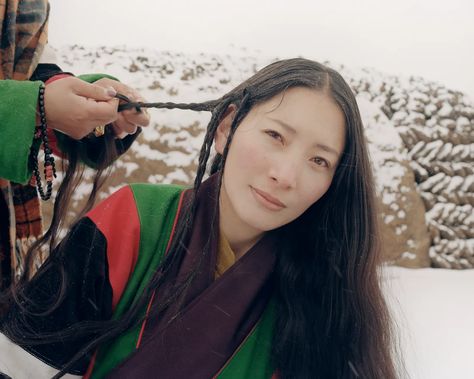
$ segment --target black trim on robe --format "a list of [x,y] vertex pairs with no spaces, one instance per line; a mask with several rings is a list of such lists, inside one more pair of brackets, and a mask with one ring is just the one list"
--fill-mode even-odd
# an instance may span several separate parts
[[30,81],[41,81],[45,82],[52,77],[59,74],[65,74],[74,75],[71,73],[67,72],[63,72],[61,68],[55,64],[47,63],[40,63],[38,65],[30,78]]
[[[55,331],[63,330],[72,325],[82,321],[98,321],[111,319],[112,313],[112,288],[108,278],[108,266],[106,253],[107,241],[102,233],[89,218],[82,218],[71,231],[68,238],[61,243],[64,247],[65,254],[63,258],[48,258],[41,268],[28,285],[27,292],[38,306],[28,308],[34,312],[42,312],[55,301],[62,277],[59,268],[59,259],[65,263],[66,277],[68,287],[66,296],[61,303],[51,314],[42,316],[25,317],[23,312],[16,306],[12,307],[2,321],[1,329],[3,333],[5,323],[21,328],[27,323],[32,330],[42,334]],[[59,369],[66,363],[80,350],[84,343],[89,342],[94,335],[90,334],[79,339],[74,336],[62,342],[46,343],[21,347],[36,357],[54,368]],[[78,375],[84,374],[88,366],[92,353],[82,359],[67,372]]]

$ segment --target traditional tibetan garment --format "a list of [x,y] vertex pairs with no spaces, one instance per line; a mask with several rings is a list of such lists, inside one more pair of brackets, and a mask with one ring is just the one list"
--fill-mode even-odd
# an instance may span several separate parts
[[[134,378],[143,377],[184,378],[271,378],[273,373],[270,357],[274,318],[273,291],[273,270],[275,259],[275,238],[268,233],[242,257],[219,277],[215,279],[218,239],[218,218],[213,216],[213,210],[217,205],[217,181],[214,175],[203,184],[197,198],[196,217],[187,244],[187,252],[177,270],[175,283],[180,283],[203,257],[197,276],[186,293],[179,315],[171,306],[162,316],[146,318],[144,323],[128,331],[106,346],[101,347],[94,357],[87,356],[71,370],[72,374],[83,375],[88,366],[86,378]],[[138,299],[166,252],[175,225],[181,221],[181,209],[187,207],[190,191],[177,186],[149,185],[134,185],[124,188],[108,198],[81,220],[65,240],[67,256],[63,258],[69,278],[68,295],[54,315],[39,319],[28,320],[41,332],[59,330],[79,321],[118,318]],[[71,358],[88,338],[75,343],[42,345],[23,347],[29,353],[57,369]],[[61,279],[56,264],[49,259],[36,277],[32,289],[33,296],[43,302],[48,300]],[[150,315],[171,287],[171,283],[166,283],[154,295],[149,305]],[[207,244],[210,248],[207,254],[201,254]],[[8,316],[17,317],[14,310]],[[0,371],[4,368],[0,359]]]

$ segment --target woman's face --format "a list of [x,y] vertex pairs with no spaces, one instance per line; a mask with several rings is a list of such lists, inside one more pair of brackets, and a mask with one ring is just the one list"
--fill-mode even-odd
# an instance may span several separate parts
[[[265,102],[253,107],[237,129],[232,140],[225,165],[220,196],[220,217],[239,235],[257,236],[263,232],[275,229],[294,220],[325,194],[330,185],[345,144],[345,117],[338,105],[324,92],[302,87],[294,87]],[[235,112],[235,106],[221,122],[217,131],[215,142],[216,151],[222,154]]]

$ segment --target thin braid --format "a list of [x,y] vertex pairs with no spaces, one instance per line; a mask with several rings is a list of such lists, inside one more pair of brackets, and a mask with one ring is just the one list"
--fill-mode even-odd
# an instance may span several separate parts
[[170,109],[177,109],[199,111],[213,111],[219,103],[219,100],[213,100],[199,103],[185,103],[163,102],[155,102],[151,103],[141,102],[131,102],[119,105],[119,111],[135,108],[139,110],[141,108],[147,108]]
[[[189,232],[192,226],[196,208],[196,195],[199,190],[202,180],[206,170],[208,160],[216,131],[222,116],[234,99],[230,97],[221,99],[221,102],[214,110],[205,135],[203,146],[200,152],[198,168],[194,185],[193,192],[188,210],[183,216],[182,226],[177,229],[169,250],[170,252],[165,258],[163,264],[153,279],[150,284],[150,289],[156,290],[171,272],[175,262],[180,262],[186,248],[181,245],[181,242]],[[162,299],[162,304],[155,311],[155,316],[165,309],[183,294],[189,286],[195,276],[191,274],[185,279],[183,283],[179,283],[174,292],[174,296],[167,299]],[[242,117],[248,112],[247,105],[249,98],[249,93],[244,92],[244,96],[232,123],[231,128],[235,130]],[[203,248],[203,253],[197,265],[199,267],[209,250],[210,237]],[[219,173],[218,183],[219,183],[218,191],[219,193],[222,173]],[[213,219],[217,216],[217,207],[213,214]],[[228,146],[232,137],[230,136],[225,154],[227,155]],[[235,132],[231,131],[231,136]]]
[[232,122],[229,135],[227,139],[226,144],[224,148],[221,167],[224,167],[230,145],[236,130],[241,121],[246,115],[248,112],[248,106],[251,102],[251,94],[247,88],[244,92],[244,96],[241,104]]
[[[189,229],[192,228],[196,204],[196,195],[200,187],[202,179],[206,169],[210,152],[214,139],[215,133],[218,127],[224,113],[233,99],[229,98],[222,102],[213,114],[208,126],[203,146],[199,159],[198,172],[196,176],[194,191],[194,195],[190,209],[190,211],[187,215],[186,220]],[[218,206],[213,211],[211,222],[211,231],[205,244],[199,260],[196,265],[197,269],[187,276],[183,283],[177,286],[175,297],[166,302],[168,305],[181,297],[181,301],[175,305],[178,312],[184,298],[182,297],[191,284],[198,271],[202,265],[206,256],[210,252],[211,236],[214,234],[212,229],[218,213]],[[245,116],[248,111],[247,106],[251,95],[245,90],[239,107],[231,125],[231,131],[226,144],[226,148],[224,152],[225,156],[227,155],[228,147],[235,131],[241,119]],[[222,170],[218,174],[218,183],[217,194],[219,193],[222,179]]]
[[[220,154],[217,155],[212,163],[210,171],[211,175],[221,170],[224,166],[230,145],[234,135],[235,131],[243,118],[245,117],[248,112],[253,100],[249,87],[243,90],[243,97],[239,108],[232,122],[229,135],[227,138],[226,144],[222,155]],[[219,184],[219,190],[220,192],[221,181],[220,177]]]
[[196,195],[198,191],[204,175],[206,170],[206,166],[214,139],[215,133],[219,125],[220,120],[222,116],[232,101],[230,97],[225,100],[217,107],[213,113],[207,129],[205,137],[204,142],[199,155],[198,168],[195,179],[194,184],[194,194]]

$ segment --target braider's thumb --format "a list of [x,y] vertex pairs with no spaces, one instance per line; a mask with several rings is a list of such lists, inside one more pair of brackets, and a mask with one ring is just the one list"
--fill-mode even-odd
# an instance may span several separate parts
[[83,81],[77,85],[76,90],[77,95],[93,99],[97,101],[106,101],[111,99],[115,96],[117,92],[114,88],[109,86],[105,88],[98,85],[92,84]]

